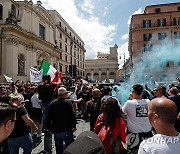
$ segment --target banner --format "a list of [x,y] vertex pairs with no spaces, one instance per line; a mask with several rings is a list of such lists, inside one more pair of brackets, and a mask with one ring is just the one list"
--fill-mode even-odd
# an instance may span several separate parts
[[5,75],[4,76],[7,82],[13,82],[12,78]]
[[42,70],[39,71],[35,68],[31,67],[30,70],[30,82],[42,82],[42,74],[43,74]]

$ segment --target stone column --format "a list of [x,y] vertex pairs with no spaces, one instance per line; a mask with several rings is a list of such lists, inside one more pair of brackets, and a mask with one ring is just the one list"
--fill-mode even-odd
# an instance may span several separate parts
[[93,73],[94,73],[92,68],[91,71],[91,80],[94,80]]
[[106,72],[107,76],[107,82],[109,82],[109,69],[108,67]]
[[101,82],[101,69],[99,69],[99,82]]

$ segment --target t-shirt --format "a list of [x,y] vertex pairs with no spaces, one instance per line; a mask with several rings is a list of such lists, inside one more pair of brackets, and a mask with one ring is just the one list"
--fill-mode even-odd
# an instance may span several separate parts
[[18,108],[17,113],[16,115],[17,119],[15,123],[15,126],[9,138],[15,138],[27,135],[29,132],[28,126],[27,126],[25,122],[22,118],[22,116],[26,115],[27,114],[27,110],[25,109],[24,105],[20,105]]
[[143,99],[139,100],[133,99],[134,100],[129,100],[123,105],[122,110],[123,112],[127,114],[127,126],[129,131],[133,133],[148,132],[151,130],[151,125],[148,118],[147,113],[148,115],[148,105],[147,107],[149,100],[147,99]]
[[147,139],[142,142],[141,143],[139,149],[138,154],[180,154],[180,134],[177,136],[169,136],[158,134],[157,134],[152,137]]
[[39,97],[38,93],[35,93],[31,98],[31,100],[33,108],[41,108]]

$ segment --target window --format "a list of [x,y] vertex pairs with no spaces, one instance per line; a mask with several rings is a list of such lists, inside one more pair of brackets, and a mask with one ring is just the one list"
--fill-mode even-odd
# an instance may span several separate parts
[[178,6],[177,9],[177,11],[180,11],[180,6]]
[[74,35],[74,39],[75,41],[75,37]]
[[67,38],[65,38],[65,42],[67,43]]
[[71,33],[70,31],[70,35],[71,37]]
[[40,39],[41,37],[44,41],[45,37],[45,27],[40,24],[39,25],[39,33]]
[[180,32],[174,32],[174,39],[180,39]]
[[53,66],[56,70],[57,68],[57,66],[55,62],[53,65]]
[[3,7],[0,3],[0,20],[4,19],[3,18]]
[[150,41],[152,37],[152,34],[150,33],[148,34],[144,34],[144,41]]
[[161,65],[159,66],[163,68],[167,66],[167,62],[163,61],[159,63]]
[[160,13],[161,11],[161,9],[159,8],[155,8],[155,13]]
[[158,40],[162,40],[166,39],[167,35],[166,33],[158,33]]
[[180,18],[178,17],[174,18],[173,19],[173,25],[180,25]]
[[164,18],[162,19],[158,19],[158,25],[159,27],[164,26],[166,26],[166,19]]
[[65,60],[67,63],[68,60],[67,55],[65,55]]
[[62,59],[62,53],[60,53],[59,58]]
[[151,27],[151,20],[143,20],[143,28],[146,28]]
[[62,42],[60,42],[60,49],[62,49]]
[[67,32],[67,28],[65,26],[65,32]]
[[65,68],[67,74],[68,72],[68,66],[66,64]]
[[59,63],[59,71],[62,72],[62,64]]
[[68,48],[67,50],[67,45],[65,45],[65,52],[67,52]]
[[59,21],[59,25],[61,28],[61,21]]
[[62,38],[62,33],[60,33],[60,38]]
[[144,44],[143,52],[150,51],[152,51],[153,45],[151,44]]

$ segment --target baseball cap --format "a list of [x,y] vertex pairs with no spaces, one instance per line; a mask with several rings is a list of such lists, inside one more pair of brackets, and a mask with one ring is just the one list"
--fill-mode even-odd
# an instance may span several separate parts
[[58,90],[58,95],[63,95],[67,93],[67,92],[66,88],[62,87],[61,86]]
[[74,142],[73,142],[65,149],[64,154],[103,154],[105,153],[103,145],[100,139],[94,132],[90,131],[84,131],[86,132],[82,132],[77,138]]

